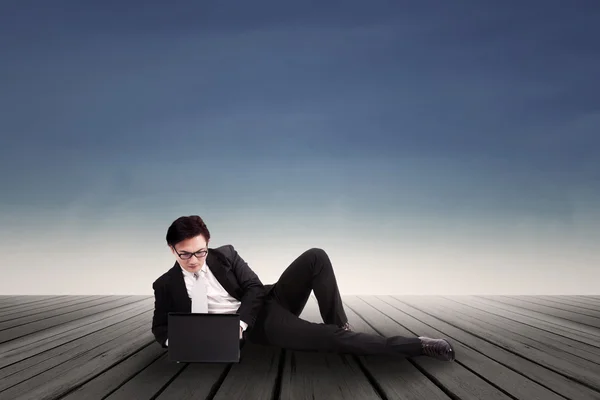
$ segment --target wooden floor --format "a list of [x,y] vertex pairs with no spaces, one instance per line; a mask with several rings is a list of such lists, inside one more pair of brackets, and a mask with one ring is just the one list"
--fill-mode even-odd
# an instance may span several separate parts
[[[345,355],[294,352],[248,344],[243,349],[241,362],[233,364],[179,364],[168,361],[167,354],[153,339],[150,329],[154,298],[141,296],[0,296],[0,399],[108,399],[112,400],[153,399],[256,399],[260,400],[281,399],[490,399],[554,400],[559,399],[600,399],[600,296],[466,296],[462,297],[350,296],[344,298],[347,314],[355,330],[386,336],[393,335],[443,337],[453,341],[457,354],[456,362],[448,363],[425,357],[407,359],[381,356],[358,357]],[[316,301],[312,298],[301,317],[321,323]]]

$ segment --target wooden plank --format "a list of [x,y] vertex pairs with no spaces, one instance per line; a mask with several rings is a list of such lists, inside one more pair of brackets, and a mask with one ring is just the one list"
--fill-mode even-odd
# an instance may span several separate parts
[[473,323],[504,338],[522,343],[526,346],[531,346],[548,353],[558,355],[577,363],[582,359],[587,361],[583,362],[584,368],[600,364],[600,348],[576,341],[570,338],[561,336],[502,317],[481,311],[472,307],[440,297],[432,297],[425,300],[429,304],[434,305],[442,314],[451,314],[458,320]]
[[26,305],[17,306],[4,310],[4,312],[0,313],[0,322],[8,321],[46,312],[54,309],[58,309],[70,305],[99,298],[99,296],[65,296],[56,298],[49,299],[39,302],[26,304]]
[[48,295],[46,296],[27,296],[31,298],[26,301],[18,302],[13,302],[12,307],[5,307],[0,310],[0,316],[7,312],[14,310],[37,307],[44,303],[60,301],[65,301],[70,299],[75,298],[89,297],[91,295]]
[[156,400],[176,400],[199,399],[211,399],[213,394],[217,391],[225,376],[233,364],[190,363],[186,363],[185,367],[181,373],[156,397]]
[[19,338],[37,331],[43,330],[88,316],[121,306],[121,305],[128,304],[142,300],[143,296],[129,296],[123,297],[119,296],[114,299],[89,307],[43,319],[0,331],[0,343],[2,343]]
[[510,304],[503,302],[485,298],[476,294],[475,296],[469,296],[469,301],[475,300],[486,305],[491,306],[536,320],[542,321],[560,326],[566,329],[572,330],[588,337],[592,340],[600,340],[600,329],[584,325],[558,317],[550,315],[537,311]]
[[148,324],[144,323],[136,329],[132,330],[117,338],[108,341],[72,359],[27,380],[0,393],[0,400],[53,400],[60,396],[70,392],[71,388],[79,385],[114,364],[128,357],[153,341],[154,339],[148,328]]
[[595,300],[600,302],[600,295],[573,295],[573,297],[585,298],[591,300]]
[[68,300],[72,296],[68,296],[53,296],[49,298],[23,304],[15,304],[10,307],[7,307],[0,309],[0,321],[4,320],[8,316],[12,315],[25,310],[32,310],[43,307],[47,305],[53,304]]
[[585,299],[586,301],[595,302],[600,302],[600,297],[591,295],[573,295],[569,297],[571,297],[581,299]]
[[276,387],[281,358],[282,350],[278,348],[246,342],[241,352],[240,362],[224,364],[220,363],[188,363],[181,373],[175,377],[156,398],[157,400],[194,399],[202,398],[219,399],[260,399],[271,398]]
[[600,307],[600,300],[595,300],[587,296],[582,296],[571,295],[567,296],[556,296],[559,297],[563,297],[569,299],[569,300],[578,302],[582,304],[593,305],[591,306],[597,307],[595,308]]
[[52,296],[44,295],[3,295],[0,299],[0,301],[10,301],[16,299],[26,299],[34,297],[40,298],[43,297],[50,297]]
[[11,318],[9,320],[0,323],[0,331],[19,326],[35,321],[39,321],[45,319],[55,316],[66,314],[93,306],[97,304],[101,304],[113,301],[119,298],[124,298],[127,296],[94,296],[94,297],[81,300],[75,300],[75,303],[69,304],[65,307],[58,305],[49,308],[43,312],[36,312],[29,314],[26,312],[19,312],[18,316]]
[[[121,361],[117,361],[116,365],[111,365],[97,374],[90,377],[88,381],[82,381],[80,386],[74,387],[72,391],[60,399],[62,400],[103,399],[135,376],[149,365],[165,354],[166,350],[164,349],[155,342],[153,342]],[[202,376],[198,375],[193,379],[202,379]]]
[[[446,393],[451,397],[463,400],[488,399],[511,399],[508,395],[494,385],[498,385],[510,380],[506,375],[512,376],[512,391],[527,394],[529,399],[559,400],[554,394],[541,388],[536,389],[529,383],[525,388],[523,384],[514,385],[524,378],[499,365],[454,341],[453,345],[458,359],[450,363],[441,361],[428,357],[410,357],[410,362],[414,365]],[[398,335],[409,337],[421,336],[442,337],[447,337],[409,315],[400,312],[374,296],[358,296],[346,298],[346,305],[385,337]],[[484,374],[480,375],[475,372],[484,369]],[[548,394],[547,397],[540,396],[539,393]]]
[[[399,399],[467,399],[471,398],[562,399],[600,399],[600,392],[568,378],[474,335],[464,326],[456,327],[442,321],[449,309],[457,313],[451,323],[472,324],[477,330],[502,331],[501,340],[520,335],[532,341],[532,333],[543,329],[543,337],[562,336],[551,343],[556,355],[562,350],[569,353],[568,357],[577,355],[574,350],[593,349],[592,356],[599,354],[590,342],[600,330],[536,311],[480,298],[474,304],[427,302],[408,303],[386,296],[344,297],[352,325],[381,334],[390,333],[394,335],[403,330],[411,336],[428,330],[433,337],[451,337],[459,358],[456,363],[446,363],[424,357],[401,359],[393,357],[356,357],[345,355],[301,352],[283,352],[279,349],[248,344],[244,347],[242,363],[231,366],[220,364],[218,369],[204,364],[180,364],[173,370],[174,365],[161,364],[160,360],[166,360],[166,352],[156,344],[149,328],[151,316],[151,299],[145,295],[145,304],[126,303],[114,311],[109,307],[92,315],[66,320],[65,325],[58,324],[42,332],[34,333],[0,344],[0,356],[9,345],[12,359],[22,362],[49,352],[58,358],[51,368],[32,370],[27,379],[0,391],[0,399],[54,399],[63,395],[67,398],[147,399],[157,395],[159,399],[213,398],[222,399],[248,398],[258,383],[256,398],[269,399],[276,393],[282,398],[310,398],[314,391],[306,390],[291,397],[291,391],[283,389],[284,379],[277,378],[283,367],[291,369],[293,353],[295,366],[304,365],[306,370],[304,387],[323,388],[314,392],[316,396],[335,398],[336,394],[347,394],[349,398],[361,398],[359,391],[365,381],[378,398]],[[126,319],[109,314],[130,310],[145,311],[145,319],[136,320],[140,324],[132,331],[106,341],[97,334],[95,345],[83,346],[80,342],[99,332],[103,321],[125,324]],[[302,317],[315,321],[314,297]],[[60,353],[73,341],[80,341],[71,358],[63,359],[70,352]],[[320,381],[319,368],[326,374],[328,382]],[[0,357],[0,364],[10,368],[13,364]],[[568,335],[577,332],[586,342]],[[464,376],[476,376],[475,387],[469,379]],[[458,371],[447,371],[449,366],[460,367]],[[25,352],[18,360],[18,347]],[[419,383],[411,378],[413,374],[420,377]],[[325,362],[337,363],[338,370]],[[17,380],[14,373],[4,377]],[[492,397],[481,390],[492,390]],[[446,372],[447,380],[438,378]],[[0,386],[5,381],[0,374]]]
[[157,397],[158,400],[170,400],[208,398],[215,400],[228,399],[260,400],[272,398],[274,392],[277,386],[278,375],[283,351],[275,347],[258,345],[247,341],[241,351],[240,362],[227,364],[215,363],[189,363],[164,389]]
[[[354,356],[358,363],[365,374],[381,396],[389,400],[395,399],[402,400],[419,400],[423,399],[436,400],[446,400],[450,398],[446,393],[416,367],[410,358],[393,356],[374,355],[376,356]],[[347,301],[358,298],[354,296],[344,296],[345,311],[350,323],[355,331],[384,336],[381,332],[377,330],[348,306]]]
[[[23,360],[53,349],[59,348],[63,350],[78,343],[77,339],[83,339],[93,333],[97,333],[101,330],[106,330],[115,324],[125,321],[149,311],[148,301],[134,303],[103,313],[106,317],[75,329],[71,329],[49,337],[43,340],[39,340],[23,345],[18,345],[21,339],[5,343],[8,344],[17,344],[10,349],[2,349],[0,360],[0,369]],[[35,358],[36,362],[41,362],[40,358]]]
[[565,320],[575,322],[579,324],[586,325],[595,328],[597,331],[600,327],[600,319],[585,315],[575,314],[569,311],[562,310],[552,307],[546,305],[536,304],[529,302],[504,296],[499,296],[477,296],[479,297],[519,307],[524,309],[536,311],[544,314],[561,318]]
[[[127,311],[130,309],[140,307],[147,309],[152,309],[154,302],[152,296],[137,302],[124,305],[110,309],[85,317],[59,325],[21,337],[15,340],[0,344],[0,354],[6,354],[17,349],[22,349],[26,351],[27,347],[36,346],[43,346],[45,342],[52,341],[57,341],[63,337],[75,335],[79,332],[85,334],[96,325],[102,325],[104,320]],[[91,325],[89,328],[86,325]]]
[[15,296],[5,299],[0,304],[0,311],[2,310],[9,309],[16,306],[33,303],[46,300],[55,296]]
[[[344,354],[298,351],[287,351],[281,383],[281,397],[287,399],[321,399],[344,398],[377,399],[381,398],[353,356]],[[318,310],[318,306],[312,295],[300,317],[310,322],[323,323]]]
[[600,341],[597,337],[566,327],[531,317],[520,314],[500,308],[488,303],[483,303],[479,299],[472,296],[460,296],[455,295],[451,296],[439,296],[447,300],[466,305],[472,308],[488,314],[498,316],[536,328],[562,336],[583,343],[590,345],[595,348],[600,346]]
[[[600,375],[595,370],[600,370],[599,365],[589,361],[544,344],[538,337],[529,338],[522,335],[516,335],[506,329],[479,321],[463,313],[459,315],[450,308],[446,308],[437,303],[430,296],[419,298],[418,305],[419,309],[447,323],[469,332],[496,345],[539,364],[596,390],[600,392]],[[406,303],[415,302],[409,298],[395,297]]]
[[[450,398],[446,393],[416,367],[409,358],[385,356],[358,356],[356,358],[373,384],[383,396],[382,397],[389,400],[449,400]],[[381,335],[380,331],[375,330],[372,326],[347,305],[348,300],[355,296],[344,296],[343,300],[346,305],[345,310],[351,324],[355,331]],[[385,332],[385,327],[377,327]]]
[[557,304],[573,306],[573,307],[589,311],[594,311],[598,316],[600,313],[600,304],[593,304],[585,303],[580,300],[578,300],[562,296],[543,296],[531,296],[534,298],[539,300],[548,301]]
[[[275,385],[279,349],[269,348],[247,344],[242,351],[242,358],[240,364],[235,364],[231,371],[228,364],[184,363],[180,364],[169,361],[166,353],[140,373],[134,376],[106,398],[111,400],[120,399],[149,399],[156,395],[161,399],[204,398],[213,392],[218,388],[217,397],[234,398],[241,396],[245,399],[262,399],[266,393],[271,393]],[[223,374],[226,370],[232,375],[221,384]],[[275,358],[275,364],[271,363]]]
[[246,342],[242,351],[242,356],[240,362],[233,364],[218,389],[213,399],[218,400],[243,399],[244,400],[256,400],[271,399],[275,390],[282,357],[282,349],[270,346],[265,346],[249,342]]
[[597,319],[596,323],[600,324],[600,312],[595,310],[586,309],[579,306],[575,306],[557,302],[549,300],[545,300],[533,295],[524,295],[520,296],[503,296],[515,300],[530,303],[536,305],[541,305],[560,310],[569,312],[573,314],[578,314],[590,317]]
[[[164,354],[125,383],[114,392],[107,396],[105,400],[144,400],[153,398],[158,393],[185,368],[186,364],[173,362],[168,360],[168,352]],[[160,347],[155,341],[151,346]]]
[[[169,361],[166,354],[130,380],[107,398],[107,400],[120,400],[157,398],[164,399],[202,398],[210,397],[212,393],[216,392],[214,399],[224,398],[229,399],[261,399],[268,398],[272,394],[277,376],[279,349],[250,344],[243,347],[240,363],[177,363]],[[225,371],[229,372],[223,381]]]
[[[480,374],[491,382],[495,381],[512,395],[520,399],[538,399],[542,400],[556,398],[556,393],[568,398],[580,400],[588,399],[600,399],[600,393],[590,388],[564,376],[483,339],[465,330],[458,328],[423,310],[424,296],[388,296],[384,297],[390,306],[419,320],[423,326],[423,334],[427,336],[449,337],[456,344],[459,363]],[[474,359],[468,364],[464,356],[468,351]],[[382,304],[376,303],[383,309],[387,310]],[[411,319],[405,318],[407,324]],[[476,356],[476,351],[482,356]]]
[[321,399],[325,400],[334,398],[339,399],[351,399],[355,398],[366,399],[381,399],[356,362],[351,356],[343,354],[320,353],[293,351],[286,357],[283,378],[281,384],[281,399]]
[[0,390],[4,390],[9,387],[15,385],[24,381],[35,375],[56,367],[58,365],[66,362],[80,356],[93,349],[114,339],[118,338],[142,325],[147,325],[152,311],[145,311],[144,313],[112,325],[84,337],[55,348],[17,362],[0,369]]
[[578,296],[572,295],[564,296],[560,295],[562,296],[552,296],[550,297],[555,297],[563,299],[567,299],[581,304],[585,304],[593,306],[597,310],[600,306],[600,302],[599,300],[595,300],[587,296]]

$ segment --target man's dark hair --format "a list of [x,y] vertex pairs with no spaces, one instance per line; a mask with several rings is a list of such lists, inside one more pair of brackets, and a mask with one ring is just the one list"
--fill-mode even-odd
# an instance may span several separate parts
[[210,233],[202,218],[197,215],[192,215],[190,216],[183,216],[176,219],[169,227],[166,236],[167,244],[173,247],[178,243],[184,240],[192,238],[201,234],[203,235],[207,242],[210,238]]

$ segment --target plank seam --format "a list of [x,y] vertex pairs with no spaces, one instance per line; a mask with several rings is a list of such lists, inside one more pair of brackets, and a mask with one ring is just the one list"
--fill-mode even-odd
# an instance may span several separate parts
[[[445,299],[453,302],[463,306],[470,307],[481,312],[488,313],[496,316],[500,318],[504,318],[509,320],[515,323],[520,324],[552,334],[558,336],[589,346],[600,348],[600,344],[597,346],[580,340],[566,335],[566,334],[554,332],[546,328],[534,325],[531,323],[523,322],[515,319],[511,316],[507,316],[499,314],[494,310],[489,310],[474,306],[476,305],[462,303],[455,300],[450,297],[440,296]],[[564,330],[560,325],[556,325],[556,330]],[[546,321],[538,320],[547,324],[552,324]],[[528,316],[521,315],[526,318]],[[528,318],[534,319],[532,316]],[[505,312],[510,313],[510,310]]]
[[[42,302],[49,300],[50,299],[40,299],[38,300],[34,300],[29,302],[23,303],[18,304],[17,306],[22,306],[35,303]],[[8,305],[4,305],[0,304],[0,311],[4,310],[4,309],[13,307],[14,305],[15,304]],[[66,297],[66,295],[62,296],[58,296],[57,298],[64,297]]]
[[[561,299],[564,300],[560,302],[556,297],[552,296],[550,296],[551,298],[540,297],[538,296],[533,296],[533,298],[543,301],[546,301],[551,302],[557,304],[564,305],[572,307],[576,307],[589,311],[600,312],[599,307],[596,307],[587,303],[581,303],[575,300],[570,300],[572,301],[578,304],[567,303],[569,302],[562,302],[570,299]],[[590,308],[593,307],[595,308]]]
[[[501,326],[501,322],[495,321],[496,322],[487,321],[474,314],[470,314],[469,310],[455,309],[446,305],[437,305],[440,311],[440,312],[449,311],[472,318],[476,322],[466,321],[474,325],[478,325],[483,329],[488,329],[492,330],[497,328],[506,330],[510,335],[514,335],[516,337],[509,339],[524,346],[529,348],[533,348],[545,353],[549,353],[549,351],[540,347],[544,345],[550,347],[554,351],[557,349],[556,344],[544,343],[544,339],[533,339],[529,336],[514,330],[509,329]],[[569,344],[558,342],[565,347],[563,347],[557,350],[571,356],[600,366],[600,361],[596,361],[585,357],[574,352],[569,348],[573,348],[589,354],[589,351],[577,348]],[[533,340],[534,344],[527,343],[523,338]],[[544,331],[545,330],[532,326],[533,329]],[[492,326],[494,328],[486,328],[485,324]],[[552,332],[547,332],[552,335],[561,336]],[[522,324],[520,322],[516,321],[518,324]],[[555,341],[559,339],[551,339]],[[483,323],[484,325],[479,324],[477,323]]]
[[273,389],[271,400],[280,400],[282,382],[283,378],[284,370],[286,359],[286,353],[287,353],[285,349],[281,349],[280,351],[278,369],[277,375]]
[[[157,392],[150,398],[150,400],[154,400],[163,393],[170,384],[187,368],[189,367],[190,363],[186,363],[183,367],[178,370]],[[149,364],[146,368],[153,364],[156,360],[153,361],[153,362]],[[101,400],[103,400],[107,397],[105,397]],[[164,354],[160,356],[162,357]]]
[[[600,330],[600,327],[595,325],[590,325],[589,323],[571,319],[559,315],[553,314],[547,311],[536,310],[531,308],[525,307],[529,304],[517,305],[500,301],[495,299],[489,299],[486,297],[475,295],[475,297],[480,297],[486,300],[494,301],[498,303],[511,306],[522,309],[527,311],[531,311],[535,312],[551,317],[559,319],[584,326],[588,328],[592,328],[596,330]],[[554,308],[552,307],[543,305],[529,302],[523,300],[523,303],[529,303],[530,307],[533,306],[542,306],[550,308]],[[564,313],[579,314],[567,310],[555,309]],[[581,316],[589,318],[594,318],[600,320],[600,318],[593,317],[588,315],[581,314]]]
[[[76,341],[98,333],[100,331],[113,326],[127,323],[131,319],[138,317],[143,314],[148,312],[148,310],[145,310],[126,319],[122,321],[118,321],[111,324],[97,329],[93,331],[74,338],[66,341],[55,346],[23,358],[6,365],[0,367],[0,369],[6,368],[18,363],[40,355]],[[57,333],[56,335],[49,336],[48,338],[72,331],[80,327],[77,327],[72,329]],[[125,310],[123,313],[130,311],[138,312],[139,311],[135,308],[131,310]],[[110,316],[97,321],[98,322],[110,318]],[[95,322],[91,322],[90,324],[86,324],[81,326],[83,328],[88,325]],[[114,315],[120,315],[120,313]]]
[[[24,333],[14,337],[1,341],[0,344],[2,344],[10,342],[30,335],[33,333],[37,333],[52,329],[56,327],[64,324],[64,321],[56,325],[53,325],[31,332]],[[103,311],[99,311],[86,315],[76,318],[68,322],[79,321],[88,317],[103,313],[108,310]],[[19,326],[23,326],[36,323],[41,321],[59,316],[68,315],[71,311],[66,313],[30,322]],[[130,305],[136,303],[140,301],[136,301],[129,303],[125,303],[125,305]],[[93,306],[78,310],[72,312],[76,312],[81,311],[85,309],[95,307]],[[15,327],[0,330],[0,332],[5,330],[12,329]],[[100,306],[107,303],[101,303]],[[108,309],[109,310],[117,308],[115,307],[114,308]],[[118,307],[122,306],[117,306]]]
[[[410,357],[407,357],[407,361],[411,364],[425,376],[435,384],[436,386],[453,400],[463,400],[455,394],[446,387],[436,378],[425,369],[415,362],[415,360]],[[492,387],[496,387],[496,385],[492,385]],[[511,398],[516,399],[512,395]],[[464,367],[462,363],[459,364]],[[455,359],[455,362],[459,363],[458,362]],[[477,374],[474,375],[478,376]]]
[[[233,363],[229,363],[223,370],[219,377],[216,381],[212,386],[210,391],[206,398],[206,400],[212,400],[214,399],[230,371],[233,366]],[[154,400],[154,397],[153,399],[150,400]]]
[[[409,357],[405,358],[414,365],[417,369],[419,371],[435,385],[441,390],[448,395],[454,400],[462,400],[447,390],[439,381],[423,371],[423,370],[415,365]],[[364,318],[362,316],[358,311],[349,305],[345,303],[345,307],[347,307],[351,310],[363,320],[363,322],[380,335],[385,337],[382,333]],[[381,389],[380,385],[369,370],[369,375],[373,376],[373,382],[375,382],[377,386],[373,386],[377,393],[379,394],[379,390],[377,388]],[[360,297],[356,297],[360,300],[372,307],[370,304]],[[380,395],[385,398],[382,390]],[[405,327],[404,328],[411,332],[413,332]],[[371,382],[368,375],[367,374],[367,378]],[[363,366],[367,370],[369,369],[365,366]],[[362,362],[358,364],[362,365]],[[399,322],[393,320],[397,323]]]
[[[56,400],[59,400],[69,395],[73,392],[77,390],[99,376],[105,373],[119,364],[125,361],[136,354],[152,344],[152,341],[147,344],[142,346],[137,350],[122,359],[117,361],[99,372],[91,377],[79,383],[66,392],[58,396]],[[103,399],[117,390],[124,384],[131,379],[140,372],[144,370],[147,366],[135,373],[108,394],[101,399]],[[157,360],[154,358],[150,364]],[[161,355],[156,358],[161,358],[162,354]]]
[[381,399],[385,400],[389,400],[381,386],[377,380],[374,376],[364,364],[360,358],[356,355],[351,355],[369,382],[372,386],[374,390]]
[[[94,301],[94,299],[86,300],[86,298],[92,296],[86,296],[77,303],[77,300],[69,299],[63,302],[52,303],[50,299],[50,304],[46,304],[42,303],[36,307],[31,308],[27,308],[21,309],[14,311],[3,312],[0,316],[0,323],[8,322],[14,320],[36,315],[42,314],[53,311],[83,303],[88,302]],[[109,295],[104,297],[110,297]]]
[[[38,319],[21,323],[4,328],[0,328],[0,331],[11,329],[29,324],[36,322],[43,321],[54,317],[66,315],[75,311],[79,311],[94,307],[95,305],[90,306],[86,306],[80,309],[69,311],[64,312],[64,310],[60,311],[60,314],[51,315]],[[99,299],[94,299],[82,301],[81,303],[76,303],[71,305],[63,306],[51,309],[50,311],[59,310],[70,307],[90,303],[95,301],[113,297],[109,295],[110,296],[105,296]],[[44,314],[47,312],[37,312],[39,313],[29,314],[4,321],[0,321],[1,323],[8,322],[40,314]],[[102,305],[110,302],[114,300],[110,300],[103,303],[99,303],[96,305]],[[128,296],[124,296],[123,299],[127,297]],[[120,300],[118,298],[114,301]]]
[[[14,387],[22,384],[28,380],[32,379],[64,364],[68,364],[70,361],[78,359],[85,356],[97,348],[102,346],[109,342],[105,342],[85,350],[78,354],[58,364],[51,366],[44,370],[38,372],[28,377],[23,380],[13,384],[1,390],[3,392],[8,390]],[[143,323],[135,322],[137,323],[131,324],[136,327],[134,327],[121,334],[109,341],[117,340],[121,337],[127,335],[143,326]],[[12,376],[20,373],[22,371],[18,371],[11,374],[8,376]],[[128,326],[129,329],[132,326]]]
[[[536,313],[541,314],[546,317],[554,318],[573,325],[579,325],[587,329],[596,330],[600,330],[600,328],[595,327],[567,319],[541,311],[530,309],[512,304],[499,301],[494,299],[490,299],[474,295],[479,303],[488,306],[500,309],[504,311],[508,311],[512,313],[544,322],[575,330],[576,331],[593,336],[600,336],[598,332],[591,333],[591,332],[582,330],[572,326],[562,325],[556,322],[551,322],[527,313]],[[515,308],[521,310],[520,312],[500,307],[501,306],[506,306]],[[492,305],[485,302],[487,300],[496,304]]]
[[[599,392],[599,390],[588,384],[556,371],[528,358],[521,355],[515,352],[505,348],[474,333],[463,329],[436,316],[435,316],[416,307],[406,303],[395,297],[393,297],[394,299],[420,311],[453,327],[489,343],[516,356],[524,359],[552,372],[560,375],[568,379],[576,382],[594,391]],[[497,360],[459,340],[453,339],[465,346],[478,353],[524,377],[555,393],[559,396],[564,397],[564,396],[539,381],[535,380],[521,372],[506,364]],[[414,316],[410,316],[431,328],[438,331],[440,330],[420,320]],[[393,304],[387,303],[391,306],[395,308],[399,311],[406,314],[405,312],[397,308]],[[487,381],[487,379],[473,371],[478,376]],[[495,385],[493,386],[503,391],[502,389]],[[460,365],[466,368],[461,362]],[[385,302],[382,298],[381,300]]]
[[[554,302],[550,300],[546,300],[551,303],[557,304],[557,306],[540,303],[533,301],[527,299],[527,298],[532,299],[528,296],[502,296],[507,298],[528,303],[534,305],[547,307],[555,309],[563,312],[567,312],[580,315],[591,318],[600,319],[599,317],[581,312],[572,310],[566,308],[558,307],[558,305],[569,306],[568,304]],[[578,306],[570,306],[575,308]],[[537,299],[540,300],[545,300],[543,299]],[[597,310],[592,310],[595,311]]]

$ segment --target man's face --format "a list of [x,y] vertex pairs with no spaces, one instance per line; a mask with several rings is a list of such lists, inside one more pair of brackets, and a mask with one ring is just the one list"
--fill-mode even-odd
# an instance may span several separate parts
[[200,235],[177,243],[171,250],[181,267],[188,271],[193,273],[199,271],[204,264],[208,248],[208,243],[202,235]]

